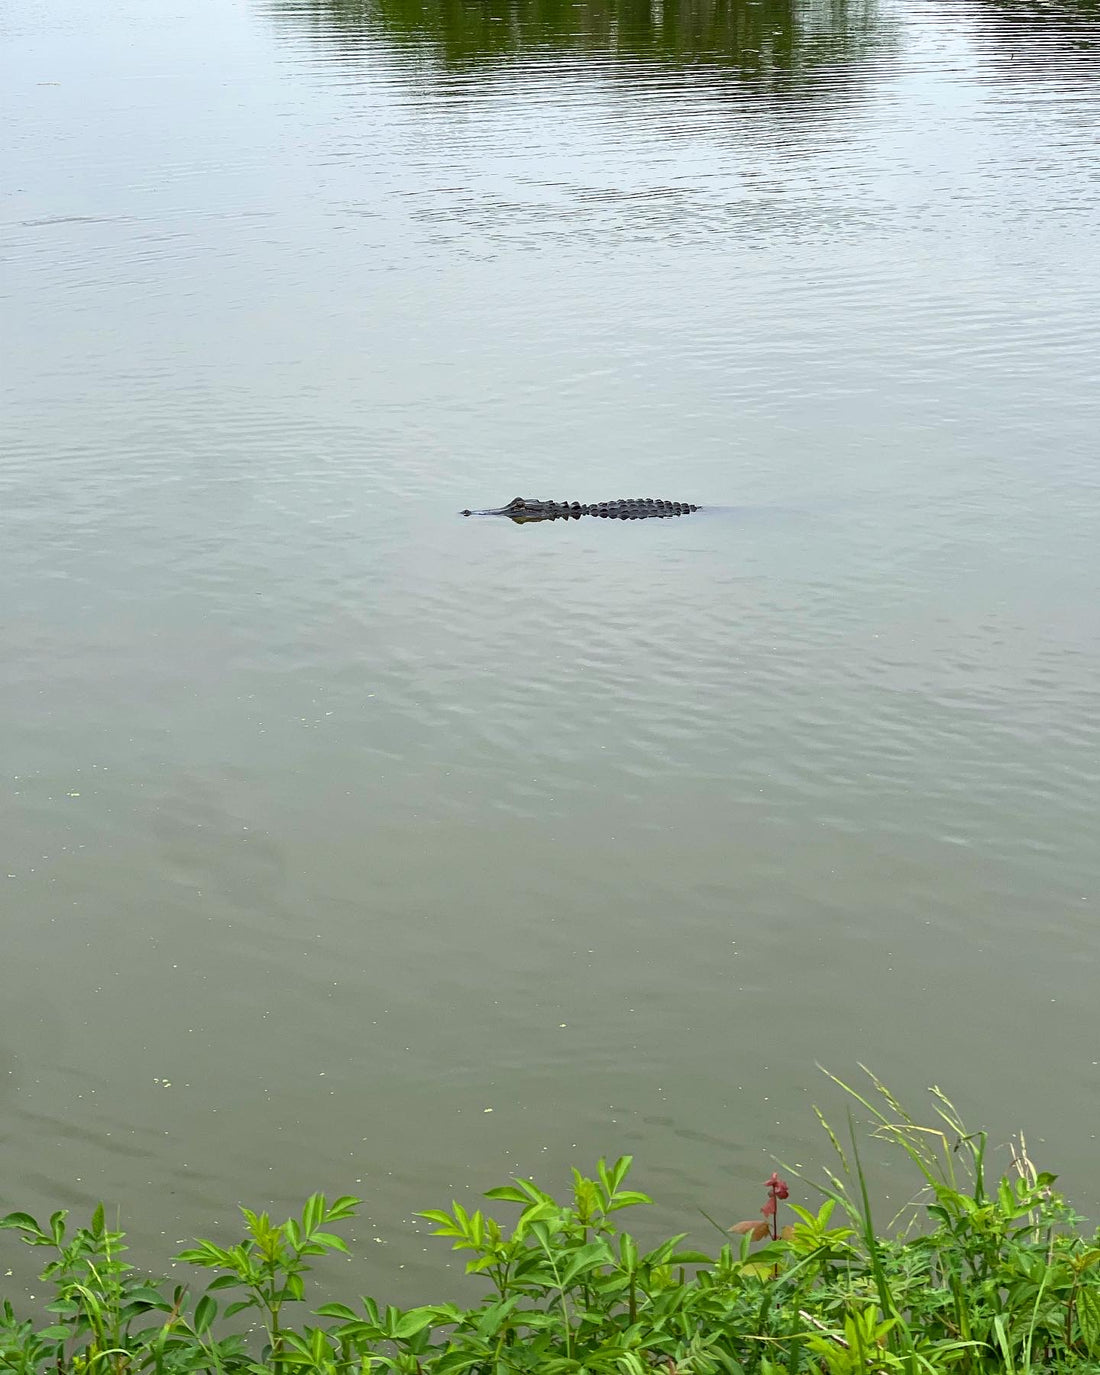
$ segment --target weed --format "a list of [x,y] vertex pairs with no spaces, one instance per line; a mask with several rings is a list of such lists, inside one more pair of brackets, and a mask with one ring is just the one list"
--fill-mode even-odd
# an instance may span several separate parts
[[[41,1321],[17,1317],[10,1302],[0,1307],[0,1372],[22,1375],[316,1375],[651,1375],[1029,1375],[1100,1372],[1100,1245],[1054,1188],[1055,1176],[1035,1170],[1022,1139],[998,1180],[989,1178],[986,1136],[966,1130],[949,1099],[932,1090],[939,1126],[919,1125],[873,1075],[866,1094],[833,1080],[871,1119],[871,1135],[899,1147],[919,1173],[920,1193],[885,1229],[875,1224],[854,1123],[849,1119],[846,1144],[819,1113],[839,1163],[811,1188],[822,1200],[816,1209],[791,1201],[791,1185],[776,1172],[766,1181],[762,1218],[733,1224],[716,1256],[686,1247],[680,1234],[645,1252],[620,1223],[622,1215],[651,1201],[627,1186],[631,1157],[599,1162],[591,1179],[576,1171],[564,1201],[522,1178],[488,1192],[490,1203],[519,1208],[510,1225],[459,1204],[421,1214],[466,1259],[466,1272],[486,1282],[486,1293],[473,1305],[434,1304],[403,1310],[364,1297],[357,1306],[327,1302],[300,1318],[312,1258],[347,1246],[332,1228],[354,1215],[358,1199],[311,1196],[299,1217],[278,1222],[242,1208],[244,1236],[230,1247],[201,1239],[176,1259],[215,1274],[200,1292],[143,1278],[126,1262],[123,1232],[108,1227],[101,1205],[87,1226],[70,1232],[64,1211],[43,1226],[27,1213],[10,1213],[0,1225],[53,1254],[41,1273],[54,1295]],[[224,1329],[238,1313],[253,1317],[252,1333]],[[794,1220],[780,1227],[781,1202]]]

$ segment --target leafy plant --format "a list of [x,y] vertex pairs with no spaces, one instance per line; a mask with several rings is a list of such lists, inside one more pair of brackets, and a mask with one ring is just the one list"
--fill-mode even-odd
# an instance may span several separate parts
[[[575,1171],[564,1200],[521,1178],[488,1192],[488,1208],[470,1211],[458,1203],[421,1214],[466,1259],[467,1274],[486,1288],[468,1307],[440,1303],[404,1310],[364,1297],[355,1304],[325,1302],[298,1318],[313,1258],[347,1248],[333,1227],[354,1215],[358,1199],[311,1196],[299,1216],[276,1223],[265,1213],[242,1209],[244,1235],[230,1246],[201,1239],[176,1258],[214,1276],[202,1292],[141,1276],[127,1263],[124,1237],[97,1207],[88,1226],[71,1231],[64,1211],[42,1226],[28,1213],[10,1213],[0,1224],[50,1255],[41,1273],[54,1295],[39,1320],[17,1316],[9,1301],[0,1306],[0,1371],[20,1375],[363,1375],[649,1375],[1070,1375],[1100,1372],[1100,1239],[1084,1235],[1081,1219],[1055,1190],[1055,1176],[1034,1169],[1022,1139],[1000,1177],[990,1178],[987,1137],[967,1131],[947,1097],[933,1089],[938,1126],[917,1124],[873,1075],[867,1094],[834,1081],[870,1119],[871,1136],[900,1148],[919,1175],[920,1193],[885,1229],[874,1218],[854,1120],[849,1121],[847,1145],[819,1113],[839,1163],[816,1184],[801,1181],[822,1197],[816,1208],[792,1201],[789,1181],[772,1173],[760,1218],[733,1224],[716,1256],[686,1246],[683,1233],[645,1251],[620,1224],[624,1214],[651,1201],[628,1185],[631,1157],[599,1162],[592,1178]],[[252,1331],[240,1331],[244,1314],[256,1320]],[[780,1226],[781,1202],[794,1220]],[[496,1214],[518,1208],[507,1224]]]

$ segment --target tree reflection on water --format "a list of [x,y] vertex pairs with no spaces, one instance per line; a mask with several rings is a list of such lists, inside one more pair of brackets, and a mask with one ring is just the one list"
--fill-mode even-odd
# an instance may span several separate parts
[[452,70],[501,62],[571,55],[646,66],[720,67],[751,81],[793,90],[814,75],[876,52],[889,38],[893,28],[883,19],[879,0],[272,0],[271,11],[298,23],[304,22],[348,52],[380,36],[415,47]]

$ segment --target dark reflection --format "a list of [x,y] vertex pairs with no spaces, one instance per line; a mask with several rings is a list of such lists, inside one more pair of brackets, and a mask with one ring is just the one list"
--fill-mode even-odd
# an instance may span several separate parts
[[1007,82],[1040,80],[1091,86],[1100,76],[1100,0],[977,0],[971,16],[981,61],[976,74]]
[[1026,35],[1060,34],[1096,38],[1100,20],[1100,0],[980,0],[979,9],[996,18],[1004,27],[1006,32],[1015,32]]
[[1032,75],[1072,69],[1082,60],[1093,66],[1100,60],[1100,0],[979,0],[974,14],[980,26],[983,55],[995,61],[999,74]]
[[418,49],[451,69],[565,54],[597,56],[603,61],[669,65],[685,70],[690,66],[721,67],[776,89],[796,90],[820,73],[830,73],[834,83],[846,65],[879,49],[892,32],[881,16],[879,0],[271,0],[270,11],[291,22],[304,22],[350,56],[378,36]]

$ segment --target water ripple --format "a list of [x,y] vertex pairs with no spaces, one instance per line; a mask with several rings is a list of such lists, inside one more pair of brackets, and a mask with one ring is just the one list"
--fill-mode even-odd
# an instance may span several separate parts
[[[6,924],[0,1023],[7,1187],[29,1208],[126,1195],[145,1246],[181,1229],[232,1228],[227,1200],[286,1207],[314,1187],[368,1192],[371,1234],[384,1237],[360,1287],[411,1302],[429,1292],[413,1208],[632,1144],[669,1195],[669,1229],[715,1178],[752,1188],[768,1148],[813,1163],[809,1065],[869,1059],[900,1091],[941,1080],[1000,1138],[1032,1112],[1073,1192],[1089,1203],[1094,1067],[1080,1033],[1095,1000],[1095,799],[1100,778],[1097,405],[1096,5],[984,0],[729,4],[522,0],[265,0],[241,11],[203,0],[173,16],[55,0],[11,22],[1,81],[10,170],[0,220],[9,357],[1,486]],[[457,515],[519,494],[595,501],[630,492],[692,500],[707,509],[679,521],[524,525]]]

